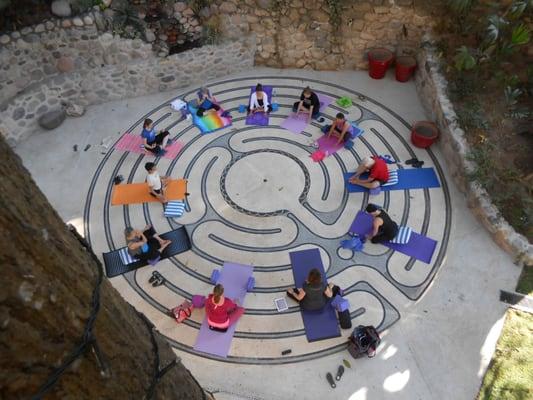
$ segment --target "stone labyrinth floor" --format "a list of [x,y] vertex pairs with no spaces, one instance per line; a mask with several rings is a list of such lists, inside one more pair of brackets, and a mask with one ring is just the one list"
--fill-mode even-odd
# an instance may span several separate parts
[[[431,151],[414,148],[409,143],[410,124],[366,93],[358,93],[329,82],[264,75],[259,77],[222,80],[210,85],[212,92],[234,118],[231,127],[205,135],[169,107],[169,102],[156,106],[147,105],[147,115],[140,115],[132,126],[124,126],[124,131],[140,133],[143,119],[149,117],[155,121],[157,129],[169,129],[172,137],[185,145],[176,159],[156,159],[161,174],[188,179],[187,214],[176,220],[164,218],[161,204],[154,203],[121,207],[109,205],[113,178],[121,173],[128,182],[139,182],[145,179],[144,163],[152,157],[109,150],[94,173],[86,201],[84,215],[85,235],[98,253],[124,246],[123,230],[125,226],[142,227],[149,222],[161,233],[185,224],[193,243],[192,250],[161,262],[155,267],[167,280],[164,286],[154,288],[147,283],[153,268],[147,267],[110,280],[124,297],[150,318],[175,349],[213,359],[218,357],[196,352],[193,348],[204,314],[203,310],[196,310],[190,319],[180,326],[164,314],[167,310],[195,294],[211,292],[209,278],[212,270],[227,261],[253,265],[256,287],[245,299],[246,313],[240,321],[226,362],[246,364],[282,364],[314,359],[343,350],[348,331],[343,331],[343,337],[310,343],[306,339],[298,306],[289,300],[290,309],[278,314],[273,302],[294,284],[288,255],[291,250],[319,247],[329,279],[344,288],[351,303],[352,324],[373,324],[381,331],[390,327],[400,319],[403,312],[419,298],[428,287],[444,260],[449,237],[451,209],[447,183],[437,159]],[[342,150],[320,163],[314,163],[309,156],[315,150],[310,144],[320,136],[320,124],[315,122],[302,134],[295,134],[279,127],[306,85],[336,99],[344,95],[356,100],[362,94],[368,98],[344,110],[334,104],[322,111],[327,120],[332,120],[337,112],[348,112],[348,118],[358,123],[366,132],[351,150]],[[339,247],[358,210],[370,202],[383,206],[399,222],[438,241],[438,246],[429,265],[377,245],[367,244],[363,253],[354,254]],[[342,173],[354,170],[359,160],[369,154],[389,154],[398,160],[405,160],[416,156],[435,169],[441,183],[441,188],[385,192],[373,197],[360,193],[349,194],[344,188]],[[258,82],[274,86],[273,101],[280,105],[279,110],[270,116],[270,127],[246,126],[244,114],[238,114],[238,105],[247,103],[250,87]],[[175,96],[191,100],[195,95],[195,90]],[[281,356],[281,350],[292,349],[291,356]]]

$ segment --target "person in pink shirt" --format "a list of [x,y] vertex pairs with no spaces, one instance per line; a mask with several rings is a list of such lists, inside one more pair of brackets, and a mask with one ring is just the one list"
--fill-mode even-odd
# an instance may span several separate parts
[[206,309],[207,321],[210,329],[222,332],[227,331],[228,327],[234,324],[244,313],[245,309],[237,305],[235,302],[228,298],[224,297],[224,288],[221,284],[217,284],[214,288],[213,293],[208,296],[205,307]]

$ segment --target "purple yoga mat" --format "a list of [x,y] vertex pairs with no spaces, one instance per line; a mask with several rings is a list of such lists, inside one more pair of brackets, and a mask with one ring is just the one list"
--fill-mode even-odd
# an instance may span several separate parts
[[328,138],[325,134],[324,136],[320,137],[317,141],[319,148],[319,149],[328,155],[330,155],[336,152],[344,147],[344,143],[343,142],[337,143],[338,139],[338,138],[333,136],[329,137]]
[[[437,244],[435,240],[419,234],[413,231],[410,238],[409,242],[405,244],[398,244],[387,242],[381,243],[387,247],[428,264],[430,263]],[[349,230],[351,232],[363,237],[372,230],[373,219],[371,215],[363,211],[359,211]]]
[[[253,274],[253,267],[251,266],[233,263],[224,263],[218,283],[224,285],[224,296],[234,300],[238,300],[240,306],[243,306],[245,297],[247,292],[247,284],[248,280]],[[203,352],[223,357],[227,357],[231,343],[237,324],[231,325],[226,332],[219,332],[210,330],[208,326],[206,317],[203,322],[201,327],[195,344],[194,349]]]
[[[308,115],[301,113],[299,114],[293,113],[281,123],[281,127],[290,131],[294,133],[300,133],[307,127],[308,123]],[[320,110],[324,111],[323,110],[327,107],[333,102],[333,98],[323,94],[317,94],[320,102]]]
[[[260,113],[251,114],[247,116],[245,124],[248,125],[254,125],[265,126],[269,125],[269,114],[262,112],[258,112]],[[273,86],[263,86],[263,90],[267,95],[270,104],[272,104],[272,96]],[[252,94],[255,90],[255,86],[250,89]]]

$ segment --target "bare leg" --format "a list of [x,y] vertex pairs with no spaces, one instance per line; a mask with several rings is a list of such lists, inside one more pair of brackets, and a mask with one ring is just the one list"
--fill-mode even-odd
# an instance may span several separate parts
[[369,189],[373,189],[378,187],[380,186],[380,182],[375,180],[375,181],[368,182],[362,181],[359,178],[355,178],[352,182],[352,180],[350,180],[350,183],[356,184],[364,187]]
[[354,175],[351,175],[353,176],[349,178],[349,182],[351,183],[355,183],[355,180],[362,174],[368,170],[364,164],[360,164],[357,169]]
[[167,240],[163,241],[163,243],[161,243],[160,252],[161,252],[172,243],[170,240]]

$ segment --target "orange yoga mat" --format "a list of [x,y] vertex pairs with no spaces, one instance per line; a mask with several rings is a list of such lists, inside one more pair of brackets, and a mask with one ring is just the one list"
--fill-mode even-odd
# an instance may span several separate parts
[[[156,202],[160,201],[149,193],[149,187],[147,183],[133,183],[131,184],[122,184],[114,185],[111,201],[111,205],[115,205],[134,204],[150,202]],[[166,198],[169,200],[184,200],[187,189],[187,179],[180,179],[178,180],[170,180],[165,191]]]

